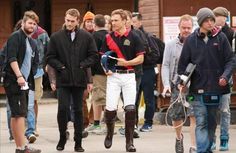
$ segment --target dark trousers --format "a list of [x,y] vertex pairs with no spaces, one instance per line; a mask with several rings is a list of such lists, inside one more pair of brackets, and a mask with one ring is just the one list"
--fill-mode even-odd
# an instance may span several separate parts
[[[146,105],[144,117],[145,119],[145,124],[147,124],[151,126],[153,123],[153,118],[155,111],[155,106],[156,104],[154,94],[155,85],[156,81],[156,77],[154,68],[149,68],[151,69],[143,69],[143,74],[141,80],[141,82],[139,90],[137,94],[136,103],[136,108],[138,109],[139,104],[140,100],[141,93],[143,90],[145,105]],[[138,112],[137,113],[138,115]]]
[[83,96],[84,88],[78,87],[60,87],[62,88],[58,88],[58,111],[57,118],[60,135],[61,136],[63,137],[66,133],[68,118],[69,115],[70,117],[70,112],[68,111],[71,103],[71,98],[73,101],[73,107],[72,107],[74,114],[74,140],[77,141],[81,141],[82,137],[83,123],[83,113],[82,109],[83,105],[82,100]]

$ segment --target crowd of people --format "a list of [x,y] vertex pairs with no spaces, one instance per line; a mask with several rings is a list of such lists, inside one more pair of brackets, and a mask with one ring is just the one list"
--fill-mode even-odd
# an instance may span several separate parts
[[[175,153],[184,153],[184,137],[182,129],[186,115],[185,110],[190,120],[190,131],[191,145],[188,153],[212,153],[216,148],[216,137],[215,132],[217,124],[216,113],[220,111],[220,151],[229,151],[230,99],[230,90],[235,59],[232,48],[236,49],[233,41],[236,33],[225,23],[230,11],[223,7],[218,7],[213,10],[206,8],[200,8],[196,15],[199,27],[193,31],[193,17],[187,14],[181,16],[178,24],[179,34],[176,38],[166,43],[162,63],[157,62],[150,57],[155,48],[149,38],[151,34],[146,31],[142,24],[142,15],[136,11],[132,13],[128,10],[118,9],[111,12],[111,16],[93,13],[88,11],[80,22],[80,12],[75,8],[68,9],[65,13],[64,23],[60,29],[49,37],[47,33],[39,24],[39,16],[33,11],[26,11],[22,19],[17,23],[13,32],[4,46],[7,61],[5,70],[6,74],[4,81],[4,86],[7,98],[7,111],[10,140],[14,140],[16,145],[15,153],[40,153],[42,149],[36,149],[26,145],[25,138],[31,143],[35,143],[40,134],[37,127],[38,109],[38,104],[43,94],[42,77],[46,72],[49,77],[51,89],[57,92],[58,105],[57,118],[59,137],[56,150],[63,151],[70,134],[67,129],[68,122],[72,120],[74,127],[74,152],[84,152],[85,150],[82,146],[82,139],[91,134],[105,134],[104,147],[109,150],[112,146],[115,124],[118,119],[117,115],[118,103],[121,98],[125,114],[124,128],[119,129],[120,134],[125,135],[125,151],[130,152],[137,152],[134,143],[134,138],[139,138],[139,132],[152,132],[153,119],[156,108],[156,102],[154,94],[158,73],[155,69],[161,63],[161,76],[163,85],[162,95],[171,94],[169,115],[176,135]],[[144,124],[139,128],[139,113],[140,97],[143,92],[145,105]],[[190,63],[194,64],[195,68],[189,77],[190,81],[184,84],[181,75],[185,75]],[[105,121],[106,129],[102,128],[101,121]],[[88,110],[88,98],[91,102],[91,106]],[[188,106],[184,105],[185,98]],[[25,118],[27,123],[27,129],[25,125]],[[160,54],[159,50],[155,51]]]

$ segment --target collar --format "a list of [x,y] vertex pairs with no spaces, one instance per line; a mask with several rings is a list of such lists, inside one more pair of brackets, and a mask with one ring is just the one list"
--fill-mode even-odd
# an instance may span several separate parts
[[21,32],[24,37],[25,38],[30,37],[26,35],[24,31],[20,28],[19,30],[20,34]]
[[117,32],[115,30],[114,34],[116,38],[117,37],[119,36],[119,37],[123,36],[127,37],[130,31],[130,29],[128,30],[127,28],[125,32],[123,35],[121,35]]

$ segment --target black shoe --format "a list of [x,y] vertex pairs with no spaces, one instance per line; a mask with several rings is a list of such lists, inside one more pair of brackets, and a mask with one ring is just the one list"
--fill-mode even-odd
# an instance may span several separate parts
[[87,138],[88,136],[88,131],[84,130],[82,132],[82,138]]
[[74,151],[77,152],[84,152],[85,151],[81,146],[81,144],[75,143]]
[[182,139],[180,140],[176,139],[175,149],[176,153],[184,153],[183,139],[183,135],[182,134]]
[[67,140],[66,137],[60,137],[60,139],[56,147],[57,150],[60,151],[64,150],[65,145]]
[[17,149],[16,148],[15,153],[25,153],[25,150],[21,150]]
[[131,145],[126,145],[126,152],[136,152],[136,149],[133,144]]

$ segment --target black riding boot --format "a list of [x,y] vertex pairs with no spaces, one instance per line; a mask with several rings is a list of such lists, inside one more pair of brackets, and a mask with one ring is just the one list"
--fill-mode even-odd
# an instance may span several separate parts
[[135,115],[135,106],[133,105],[129,105],[125,107],[125,129],[126,145],[126,152],[136,152],[136,149],[133,144],[133,136],[134,132],[135,120],[136,116]]
[[112,141],[114,132],[115,122],[117,112],[115,111],[111,111],[105,110],[105,114],[104,115],[107,128],[107,135],[106,135],[104,143],[105,147],[105,148],[109,149],[112,145]]

